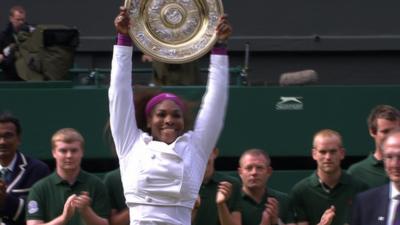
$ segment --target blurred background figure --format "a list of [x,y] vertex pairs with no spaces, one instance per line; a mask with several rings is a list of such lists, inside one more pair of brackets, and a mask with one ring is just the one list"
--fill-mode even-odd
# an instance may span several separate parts
[[161,62],[156,61],[150,56],[143,54],[142,57],[142,62],[151,62],[152,64],[153,71],[152,84],[157,86],[168,85],[200,85],[203,83],[201,77],[200,69],[199,65],[198,60],[192,61],[187,63],[177,64],[172,64]]
[[27,24],[26,19],[26,12],[24,8],[19,5],[15,5],[10,10],[9,21],[5,29],[1,32],[0,37],[0,67],[3,71],[4,76],[0,78],[0,80],[11,81],[19,81],[23,80],[17,75],[15,64],[15,60],[14,53],[17,43],[17,35],[20,31],[31,32],[34,30],[34,27]]
[[206,224],[211,225],[241,225],[241,196],[240,187],[241,189],[240,181],[236,178],[215,170],[215,161],[219,154],[219,149],[215,147],[209,157],[204,177],[199,193],[200,199],[199,198],[200,203],[198,207],[194,207],[194,210],[197,210],[196,216],[193,220],[193,225],[202,225]]
[[107,172],[105,176],[103,181],[107,188],[109,195],[110,199],[111,213],[109,220],[110,225],[130,225],[129,211],[128,207],[127,207],[122,184],[120,170],[118,167],[117,169]]

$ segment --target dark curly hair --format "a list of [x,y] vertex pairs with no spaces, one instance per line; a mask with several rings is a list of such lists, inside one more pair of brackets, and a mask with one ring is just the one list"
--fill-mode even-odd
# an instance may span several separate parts
[[17,135],[20,136],[22,132],[22,130],[19,119],[12,114],[11,112],[5,111],[0,113],[0,123],[10,123],[14,124],[16,131]]

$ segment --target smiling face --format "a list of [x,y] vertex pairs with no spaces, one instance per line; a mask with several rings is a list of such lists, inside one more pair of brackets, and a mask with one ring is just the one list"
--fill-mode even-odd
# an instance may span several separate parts
[[155,106],[147,119],[147,126],[151,131],[152,136],[155,140],[164,142],[170,144],[176,140],[176,138],[182,134],[184,129],[184,121],[182,109],[172,100],[164,100]]

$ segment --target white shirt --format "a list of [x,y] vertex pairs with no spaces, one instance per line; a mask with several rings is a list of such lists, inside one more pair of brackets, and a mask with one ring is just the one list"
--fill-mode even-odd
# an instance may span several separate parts
[[209,155],[215,146],[222,128],[228,96],[229,72],[228,57],[224,55],[211,55],[210,71],[207,89],[202,101],[201,107],[195,122],[194,129],[177,138],[173,143],[169,144],[155,140],[136,126],[135,110],[133,102],[133,96],[131,84],[132,59],[132,47],[120,46],[114,46],[114,51],[109,92],[109,104],[111,129],[119,161],[126,202],[130,210],[131,224],[136,224],[141,221],[147,224],[155,224],[160,223],[165,224],[190,225],[191,210],[197,197]]
[[400,194],[399,190],[397,190],[393,182],[390,182],[390,190],[389,194],[390,199],[389,206],[389,212],[388,216],[387,225],[392,225],[395,217],[395,213],[397,206],[400,202],[398,199],[396,199]]
[[16,164],[17,156],[18,153],[14,154],[14,156],[12,160],[9,164],[10,165],[3,167],[4,166],[0,165],[0,170],[4,169],[2,168],[7,168],[8,170],[12,172],[14,169],[14,165]]

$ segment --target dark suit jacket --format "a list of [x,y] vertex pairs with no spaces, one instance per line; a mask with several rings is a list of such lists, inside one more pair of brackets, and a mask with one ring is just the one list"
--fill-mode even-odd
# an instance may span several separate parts
[[390,198],[389,200],[389,184],[371,189],[367,191],[361,193],[356,196],[355,201],[352,207],[352,212],[351,225],[386,225],[387,221],[388,211]]
[[46,176],[50,173],[48,166],[44,163],[40,161],[26,156],[19,152],[17,152],[17,159],[12,173],[12,177],[11,181],[7,184],[6,197],[4,206],[0,208],[0,215],[3,221],[7,225],[20,225],[25,224],[25,200],[28,194],[30,187],[37,181]]

